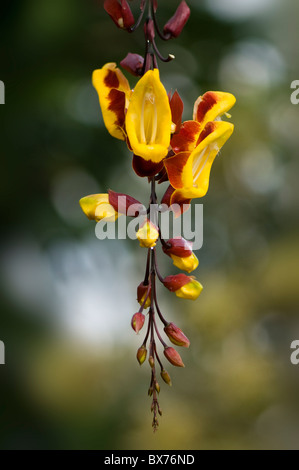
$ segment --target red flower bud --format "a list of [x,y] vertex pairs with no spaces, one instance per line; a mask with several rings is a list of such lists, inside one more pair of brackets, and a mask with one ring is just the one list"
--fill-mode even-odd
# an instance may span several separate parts
[[127,215],[128,216],[136,217],[146,209],[139,201],[132,197],[126,194],[120,193],[115,192],[111,190],[108,191],[109,198],[109,202],[112,206],[118,213]]
[[185,336],[181,329],[177,327],[174,323],[168,323],[164,330],[170,341],[174,344],[178,346],[186,347],[188,348],[190,344],[190,343],[189,339]]
[[137,333],[140,331],[144,324],[145,318],[145,317],[142,313],[138,312],[134,314],[131,321],[131,325],[134,331]]
[[138,349],[137,353],[137,357],[136,355],[138,361],[140,365],[142,365],[146,359],[147,354],[147,350],[145,346],[143,345]]
[[146,302],[144,306],[144,308],[148,308],[150,306],[151,300],[151,287],[148,286],[150,285],[145,285],[142,281],[137,288],[137,300],[141,306],[146,297],[148,289],[149,289],[149,291]]
[[155,36],[155,30],[154,23],[152,19],[149,19],[144,25],[144,29],[145,39],[151,42],[152,42]]
[[172,18],[168,21],[164,27],[163,31],[165,35],[169,35],[174,38],[179,36],[189,18],[190,14],[190,10],[186,2],[183,0],[178,7],[175,13]]
[[130,73],[135,76],[141,76],[144,62],[144,58],[138,54],[128,53],[126,57],[120,62],[121,67],[122,67]]
[[179,354],[174,348],[170,347],[166,347],[164,350],[164,354],[168,361],[173,365],[179,367],[185,367],[181,358]]
[[120,4],[118,0],[105,0],[104,4],[104,8],[116,25],[118,27],[122,29],[128,29],[133,25],[135,21],[133,15],[129,6],[126,0],[120,0]]
[[176,237],[178,238],[169,239],[166,244],[168,245],[162,247],[165,254],[169,255],[167,256],[174,255],[180,257],[187,257],[192,255],[192,242],[186,240],[182,237]]

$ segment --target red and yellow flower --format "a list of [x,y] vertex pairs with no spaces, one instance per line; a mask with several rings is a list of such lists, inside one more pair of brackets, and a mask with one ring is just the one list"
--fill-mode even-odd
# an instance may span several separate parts
[[97,91],[105,125],[112,136],[122,140],[127,140],[128,145],[135,155],[140,157],[146,161],[150,161],[155,164],[161,162],[168,153],[170,144],[172,119],[169,101],[166,91],[160,80],[158,69],[148,70],[137,83],[135,89],[131,91],[128,81],[114,63],[107,63],[104,67],[93,72],[93,85]]
[[215,92],[207,92],[196,100],[194,107],[193,120],[184,122],[180,128],[179,132],[173,135],[171,141],[171,145],[174,155],[164,161],[165,166],[171,186],[174,190],[170,196],[169,204],[178,203],[195,198],[202,197],[207,193],[211,168],[214,160],[221,148],[231,135],[234,129],[233,124],[221,120],[221,116],[226,113],[235,104],[235,98],[231,93]]

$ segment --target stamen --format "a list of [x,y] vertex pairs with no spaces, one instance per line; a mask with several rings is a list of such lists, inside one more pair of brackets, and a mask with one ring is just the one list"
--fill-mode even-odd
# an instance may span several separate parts
[[141,113],[140,123],[141,141],[144,145],[146,142],[145,131],[144,120],[145,108],[146,96],[146,92],[143,98]]
[[157,115],[157,108],[155,100],[155,97],[153,97],[153,112],[154,114],[152,122],[152,132],[150,142],[150,144],[154,143],[156,138],[157,132],[157,120],[158,122]]
[[158,127],[158,115],[156,103],[155,96],[151,89],[145,93],[143,99],[141,112],[140,123],[140,136],[142,144],[150,145],[154,143],[156,139]]

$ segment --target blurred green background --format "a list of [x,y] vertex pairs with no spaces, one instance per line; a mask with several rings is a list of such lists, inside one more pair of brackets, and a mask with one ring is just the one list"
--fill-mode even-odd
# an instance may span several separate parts
[[[6,104],[0,106],[1,158],[1,240],[0,269],[2,290],[0,336],[6,347],[6,366],[0,366],[0,449],[299,449],[299,366],[290,364],[291,342],[299,338],[298,151],[299,108],[290,103],[290,82],[299,78],[298,33],[299,3],[295,0],[189,0],[193,15],[179,39],[158,45],[163,53],[175,53],[176,60],[161,67],[161,78],[167,89],[178,89],[185,103],[184,119],[190,119],[195,98],[209,89],[235,93],[238,103],[231,112],[236,131],[214,163],[209,193],[202,201],[204,205],[204,247],[197,252],[200,263],[196,275],[205,287],[197,302],[180,300],[162,289],[158,290],[164,316],[178,324],[191,340],[191,349],[181,352],[186,369],[168,367],[174,387],[161,386],[160,401],[163,412],[158,433],[152,434],[150,404],[147,392],[150,371],[147,363],[140,369],[134,355],[144,336],[136,337],[129,324],[136,309],[136,287],[142,278],[146,253],[131,240],[99,241],[94,235],[94,223],[87,220],[78,206],[79,197],[112,188],[148,202],[147,180],[138,178],[131,169],[131,156],[124,143],[113,139],[104,128],[96,94],[91,84],[92,71],[107,62],[119,62],[129,51],[143,54],[142,28],[134,36],[117,29],[103,10],[101,3],[91,0],[11,0],[0,4],[0,78],[5,84]],[[173,13],[179,0],[159,1],[159,18],[162,26]],[[165,275],[176,272],[168,258],[160,268]],[[131,4],[136,15],[139,3],[135,0]]]

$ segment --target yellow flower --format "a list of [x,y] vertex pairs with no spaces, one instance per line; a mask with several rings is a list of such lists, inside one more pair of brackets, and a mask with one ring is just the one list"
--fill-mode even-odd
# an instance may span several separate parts
[[142,247],[149,248],[156,246],[156,242],[159,237],[159,233],[157,228],[153,223],[148,220],[140,227],[136,234],[136,238],[139,240],[141,248]]
[[160,81],[158,68],[147,72],[138,82],[131,96],[125,120],[127,135],[133,152],[144,159],[157,163],[161,161],[167,154],[169,149],[170,141],[172,119],[168,96],[164,87]]
[[120,215],[109,202],[109,194],[94,194],[81,198],[79,202],[82,209],[86,216],[91,220],[99,221],[105,218],[106,221],[112,221],[110,222],[116,221],[119,215]]

